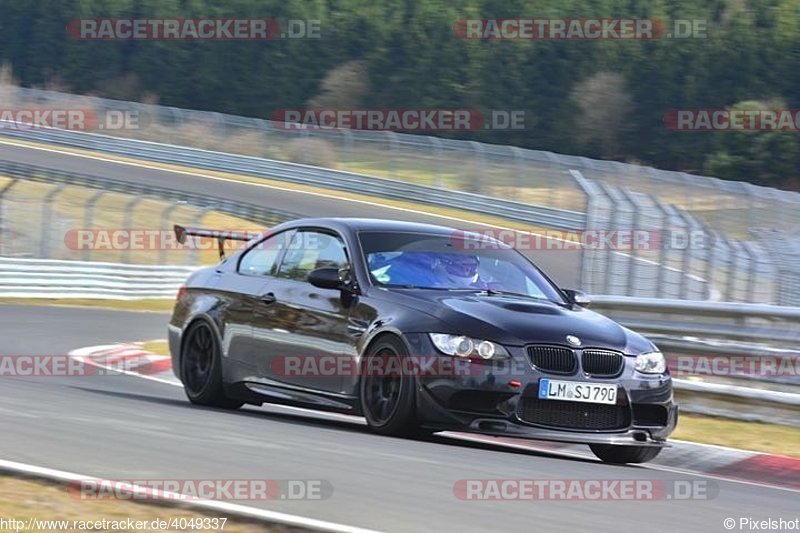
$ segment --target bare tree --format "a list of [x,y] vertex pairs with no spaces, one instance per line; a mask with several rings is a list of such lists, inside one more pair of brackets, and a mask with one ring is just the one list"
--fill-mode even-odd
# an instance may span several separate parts
[[338,66],[328,72],[322,83],[321,92],[307,102],[307,107],[315,109],[354,109],[358,108],[369,89],[366,64],[359,60],[353,60]]
[[582,146],[596,151],[603,157],[611,158],[618,155],[620,137],[628,126],[628,117],[632,110],[633,100],[627,89],[625,79],[621,74],[608,72],[598,72],[576,85],[569,98],[578,106],[575,117],[576,129],[576,139]]

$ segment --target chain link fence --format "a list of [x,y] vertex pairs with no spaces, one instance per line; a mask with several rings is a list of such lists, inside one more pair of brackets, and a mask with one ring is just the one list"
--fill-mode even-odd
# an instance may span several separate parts
[[[600,294],[742,301],[800,305],[800,237],[800,193],[628,164],[483,143],[380,131],[289,129],[268,120],[90,97],[3,85],[0,95],[8,108],[91,109],[97,116],[95,133],[179,145],[352,172],[364,176],[383,177],[449,191],[463,191],[503,201],[586,214],[586,229],[639,229],[661,235],[662,246],[624,252],[609,250],[584,250],[580,256],[582,289]],[[676,236],[699,236],[694,244],[675,245]]]
[[[221,227],[255,233],[298,216],[287,211],[209,198],[199,195],[92,176],[0,161],[0,258],[114,262],[126,264],[169,265],[191,265],[208,264],[218,259],[217,242],[213,239],[192,239],[183,245],[177,243],[172,230],[173,225]],[[242,245],[230,240],[230,245]]]

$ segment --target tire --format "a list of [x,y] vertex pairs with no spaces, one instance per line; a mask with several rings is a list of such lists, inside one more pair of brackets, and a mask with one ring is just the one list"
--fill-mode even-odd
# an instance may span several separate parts
[[591,444],[590,447],[593,453],[604,462],[614,464],[637,463],[645,463],[651,461],[661,452],[662,448],[653,446],[627,446],[619,445]]
[[217,337],[210,325],[204,321],[197,321],[190,325],[184,333],[184,341],[181,348],[180,369],[181,380],[184,386],[184,390],[190,402],[194,404],[229,409],[237,409],[245,403],[225,397],[222,383],[221,360],[221,351]]
[[[412,376],[393,376],[380,372],[375,375],[370,375],[369,371],[365,371],[360,379],[359,398],[362,412],[371,430],[382,435],[409,437],[423,436],[427,433],[418,427],[415,412],[415,397],[416,379]],[[403,342],[396,337],[386,336],[377,340],[369,349],[364,358],[364,369],[371,369],[370,360],[376,357],[384,357],[388,359],[405,355],[406,349]],[[378,368],[385,368],[383,364]]]

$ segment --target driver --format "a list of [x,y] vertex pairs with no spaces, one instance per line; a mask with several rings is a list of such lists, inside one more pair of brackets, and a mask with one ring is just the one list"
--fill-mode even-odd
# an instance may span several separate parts
[[438,260],[434,264],[433,269],[437,279],[444,281],[448,288],[471,288],[484,290],[489,287],[479,276],[478,268],[480,264],[479,256],[474,255],[462,254],[442,254],[437,257]]

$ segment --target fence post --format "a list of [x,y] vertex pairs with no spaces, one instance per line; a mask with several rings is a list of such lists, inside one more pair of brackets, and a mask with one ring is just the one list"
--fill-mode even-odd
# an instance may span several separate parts
[[397,178],[396,158],[398,154],[398,150],[397,135],[394,131],[386,131],[389,141],[389,161],[388,174],[390,177]]
[[[171,217],[173,212],[179,207],[184,205],[176,202],[165,207],[161,215],[160,227],[165,228],[169,228],[173,227],[169,224],[169,220]],[[159,264],[163,265],[167,263],[167,249],[163,245],[159,253]]]
[[40,246],[40,258],[49,258],[49,243],[51,226],[52,212],[52,204],[55,197],[66,187],[66,183],[61,183],[52,190],[48,192],[42,204],[42,230]]
[[746,302],[754,302],[756,278],[758,275],[758,254],[751,243],[744,242],[742,247],[749,257],[751,268],[749,269],[747,282],[746,297]]
[[18,182],[18,178],[12,178],[0,191],[0,255],[5,255],[5,242],[4,237],[6,216],[5,215],[5,197],[12,187]]
[[[207,207],[197,211],[197,213],[193,220],[193,226],[202,226],[202,222],[205,217],[213,208]],[[200,264],[199,247],[195,245],[190,251],[189,264]]]
[[702,228],[707,244],[705,249],[707,250],[706,257],[706,267],[704,277],[709,288],[709,293],[710,299],[713,299],[713,289],[716,276],[715,275],[715,271],[717,255],[717,241],[718,235],[706,224],[702,224]]
[[655,195],[648,195],[653,204],[661,214],[659,227],[660,236],[659,240],[660,246],[658,257],[658,263],[656,283],[656,298],[663,298],[664,294],[667,265],[667,252],[669,243],[664,240],[669,237],[669,231],[668,227],[669,213],[668,209],[659,201]]
[[[687,242],[686,247],[682,252],[681,257],[679,292],[679,299],[688,299],[688,283],[690,272],[691,249],[690,248],[691,244]],[[691,235],[691,229],[692,225],[688,214],[683,210],[677,207],[675,209],[675,214],[679,217],[683,224],[683,227],[687,235]]]
[[435,179],[436,186],[440,188],[445,188],[445,184],[443,179],[441,165],[441,161],[443,152],[441,139],[433,136],[429,136],[430,143],[434,146],[434,153],[432,158],[431,171]]
[[[568,171],[586,197],[586,213],[584,227],[584,231],[595,227],[599,209],[598,204],[602,202],[610,203],[610,200],[601,187],[597,184],[586,179],[579,170],[572,169]],[[579,262],[579,288],[592,292],[596,292],[593,267],[595,256],[587,254],[593,254],[598,252],[587,250],[585,246],[581,246],[581,250]]]
[[473,153],[477,160],[475,165],[473,166],[473,170],[477,172],[477,179],[473,180],[470,192],[481,194],[485,189],[483,181],[486,175],[485,151],[483,143],[476,141],[469,141],[473,149]]
[[[633,209],[633,222],[631,230],[631,244],[633,245],[635,233],[642,228],[642,207],[639,203],[634,195],[624,187],[619,190]],[[634,245],[629,252],[631,260],[629,262],[627,286],[626,287],[626,293],[629,297],[634,295],[634,285],[637,279],[637,275],[639,268],[639,251]]]
[[730,254],[729,256],[731,259],[729,271],[729,276],[726,282],[726,301],[735,301],[735,291],[738,271],[739,261],[741,253],[741,246],[736,240],[729,239],[728,242]]
[[[90,230],[93,225],[95,206],[102,196],[108,193],[104,189],[97,192],[86,202],[84,214],[84,229]],[[91,247],[83,249],[82,260],[90,260],[91,256]]]
[[122,254],[122,263],[130,263],[132,239],[131,238],[131,233],[133,222],[133,212],[135,208],[145,198],[138,196],[136,196],[127,203],[124,209],[124,214],[123,227],[128,233],[128,245]]

